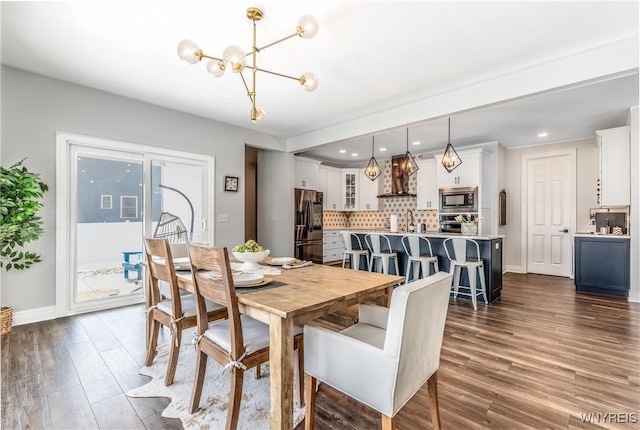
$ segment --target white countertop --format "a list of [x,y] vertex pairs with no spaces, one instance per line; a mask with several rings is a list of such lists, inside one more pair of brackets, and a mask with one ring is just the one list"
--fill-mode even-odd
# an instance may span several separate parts
[[378,233],[382,233],[386,235],[395,236],[413,235],[417,236],[445,238],[451,237],[480,240],[491,240],[505,237],[505,235],[493,234],[465,235],[454,233],[441,233],[437,232],[415,233],[396,232],[392,232],[388,229],[339,229],[342,231],[361,234]]
[[574,237],[586,237],[604,239],[630,239],[630,235],[623,235],[603,234],[587,232],[579,232],[574,234]]

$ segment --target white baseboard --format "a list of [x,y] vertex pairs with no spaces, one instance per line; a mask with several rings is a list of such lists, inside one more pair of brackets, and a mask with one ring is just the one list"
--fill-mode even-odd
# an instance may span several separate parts
[[640,303],[640,291],[636,291],[630,291],[629,294],[628,301],[631,302]]
[[48,306],[40,308],[32,309],[22,311],[14,312],[13,317],[13,325],[15,326],[27,324],[37,322],[56,319],[55,306]]
[[520,267],[522,266],[507,265],[506,268],[505,272],[518,273],[523,274],[527,273]]

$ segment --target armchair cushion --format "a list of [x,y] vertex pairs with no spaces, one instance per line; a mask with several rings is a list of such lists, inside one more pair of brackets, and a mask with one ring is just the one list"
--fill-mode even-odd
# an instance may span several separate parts
[[389,308],[384,307],[365,303],[359,305],[359,312],[358,321],[364,323],[386,330],[388,318]]

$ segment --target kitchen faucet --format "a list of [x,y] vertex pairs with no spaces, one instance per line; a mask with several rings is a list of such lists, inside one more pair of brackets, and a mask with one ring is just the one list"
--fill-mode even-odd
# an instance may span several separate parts
[[409,232],[409,224],[410,226],[409,219],[409,214],[411,218],[411,224],[414,224],[414,216],[413,212],[409,209],[408,208],[405,214],[406,218],[406,222],[405,231],[408,232]]

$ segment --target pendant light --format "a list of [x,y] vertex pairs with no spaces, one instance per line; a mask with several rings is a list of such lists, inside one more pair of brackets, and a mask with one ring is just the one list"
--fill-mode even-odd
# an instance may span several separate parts
[[458,167],[462,162],[455,149],[450,142],[450,119],[449,117],[448,128],[448,142],[442,158],[442,164],[446,170],[450,173]]
[[406,143],[406,151],[404,159],[403,172],[407,177],[415,173],[419,168],[414,158],[409,151],[409,130],[407,127],[406,136],[407,136]]
[[375,136],[372,136],[372,156],[364,171],[364,173],[371,181],[375,181],[380,175],[381,171],[377,162],[374,156],[374,152]]

